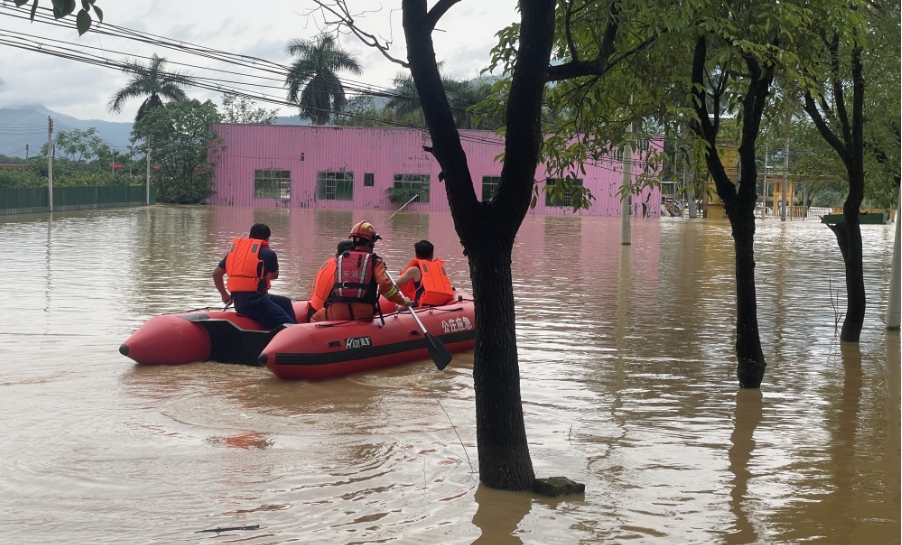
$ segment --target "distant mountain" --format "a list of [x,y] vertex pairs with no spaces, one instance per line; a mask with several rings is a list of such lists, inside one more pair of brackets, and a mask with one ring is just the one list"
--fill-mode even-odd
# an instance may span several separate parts
[[[47,117],[52,116],[54,123],[54,133],[63,130],[97,128],[99,136],[109,145],[118,151],[122,150],[128,145],[132,126],[132,122],[112,122],[100,120],[84,120],[52,111],[41,105],[31,105],[14,108],[0,108],[0,154],[12,157],[25,157],[26,143],[29,147],[29,155],[34,156],[47,141]],[[311,125],[310,121],[306,119],[302,120],[296,115],[278,117],[273,121],[276,125]]]
[[52,116],[54,123],[54,131],[78,129],[85,130],[91,127],[96,127],[99,135],[106,143],[115,149],[127,147],[132,126],[132,122],[112,122],[100,120],[84,120],[52,111],[41,105],[30,105],[13,108],[0,108],[0,154],[16,157],[24,157],[26,144],[29,146],[29,155],[34,156],[47,141],[47,117]]
[[274,125],[310,125],[311,121],[308,119],[300,119],[298,115],[296,114],[292,116],[284,116],[276,117],[273,122]]

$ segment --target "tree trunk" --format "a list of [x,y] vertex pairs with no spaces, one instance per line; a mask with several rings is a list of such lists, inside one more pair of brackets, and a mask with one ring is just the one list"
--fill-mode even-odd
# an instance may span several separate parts
[[[849,194],[843,206],[843,220],[831,228],[836,236],[844,260],[847,292],[847,308],[840,336],[842,342],[859,342],[866,310],[866,298],[863,273],[863,250],[859,212],[864,196],[864,150],[863,127],[865,122],[863,111],[865,84],[861,58],[863,51],[861,47],[851,49],[852,109],[850,120],[844,96],[846,80],[840,72],[839,38],[835,34],[832,42],[828,44],[831,57],[832,108],[828,108],[822,97],[821,102],[824,112],[823,116],[813,96],[809,92],[804,95],[804,107],[821,135],[836,151],[843,162],[848,174]],[[840,130],[836,132],[824,116],[833,116]]]
[[707,142],[706,163],[731,225],[734,239],[737,313],[737,376],[741,388],[760,388],[766,365],[761,347],[757,316],[754,250],[755,219],[754,215],[757,196],[756,142],[765,103],[773,77],[773,65],[762,68],[751,55],[744,55],[750,77],[746,93],[742,100],[743,113],[741,142],[738,149],[739,159],[739,182],[737,187],[727,174],[718,152],[717,141],[717,126],[712,122],[706,106],[704,80],[707,49],[706,36],[699,36],[694,53],[692,79],[694,100],[699,119],[692,129]]
[[512,490],[526,490],[531,488],[534,477],[527,441],[521,400],[511,267],[512,244],[500,243],[496,240],[486,239],[486,243],[468,253],[474,296],[477,329],[473,372],[475,393],[479,472],[480,480],[488,486]]
[[866,298],[863,271],[863,246],[860,228],[859,208],[861,204],[856,205],[847,200],[844,206],[844,219],[832,228],[837,237],[837,241],[844,259],[847,294],[847,308],[840,336],[842,342],[859,342],[864,320],[866,308]]
[[734,210],[728,213],[730,219],[735,248],[737,319],[737,331],[736,352],[738,360],[737,377],[742,388],[759,388],[763,378],[766,365],[761,347],[757,316],[756,288],[754,271],[755,265],[753,244],[755,229],[754,212]]

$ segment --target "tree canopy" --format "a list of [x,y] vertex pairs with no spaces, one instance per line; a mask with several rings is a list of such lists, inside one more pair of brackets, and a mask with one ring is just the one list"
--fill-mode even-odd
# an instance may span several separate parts
[[215,105],[209,100],[203,103],[193,100],[173,101],[162,107],[154,109],[134,125],[131,138],[137,152],[146,153],[150,149],[152,163],[161,167],[156,182],[158,189],[158,199],[163,202],[196,203],[210,195],[215,156],[223,149],[219,136],[210,130],[210,126],[223,120]]
[[222,97],[222,120],[224,123],[245,124],[272,124],[278,114],[278,109],[268,110],[262,107],[258,106],[256,102],[246,97],[233,93],[224,93]]

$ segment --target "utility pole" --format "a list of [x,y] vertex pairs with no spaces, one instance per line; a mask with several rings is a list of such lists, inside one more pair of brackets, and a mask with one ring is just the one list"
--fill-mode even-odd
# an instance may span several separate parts
[[151,153],[152,139],[148,138],[147,143],[147,151],[146,158],[147,156],[146,177],[146,205],[150,206],[150,197],[151,193],[150,188],[151,178]]
[[622,161],[623,173],[623,179],[622,183],[623,193],[621,199],[621,226],[622,230],[621,245],[631,245],[631,195],[632,191],[631,187],[632,155],[632,150],[631,141],[633,129],[633,125],[631,121],[628,130],[628,136],[627,141],[623,149],[623,157]]
[[803,192],[802,197],[803,215],[803,219],[807,219],[808,215],[809,205],[808,207],[807,188],[807,183],[801,183]]
[[29,144],[26,144],[25,147],[25,152],[26,150],[25,157],[26,164],[28,163],[29,155]]
[[51,116],[48,116],[48,211],[53,213],[53,174],[52,170],[53,162],[53,145],[52,141],[53,123]]
[[895,237],[889,294],[889,299],[887,307],[886,322],[886,330],[900,330],[900,224],[900,214],[902,214],[902,189],[900,189],[900,208],[897,208],[895,219]]
[[687,208],[685,216],[688,217],[694,217],[694,209],[692,204],[689,204],[692,202],[694,195],[691,195],[690,191],[688,187],[687,173],[688,167],[686,159],[684,157],[683,161],[682,178],[682,187],[687,199]]
[[787,213],[787,192],[788,178],[789,156],[789,135],[787,134],[785,141],[783,163],[782,191],[781,200],[782,204],[781,217],[781,221],[785,221]]
[[764,151],[764,164],[763,187],[762,217],[762,220],[765,219],[766,207],[767,185],[768,154],[768,148],[765,144]]

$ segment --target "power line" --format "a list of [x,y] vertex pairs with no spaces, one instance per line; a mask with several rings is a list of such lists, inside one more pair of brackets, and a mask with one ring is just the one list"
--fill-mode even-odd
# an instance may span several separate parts
[[[222,62],[287,77],[293,70],[288,66],[256,57],[223,51],[187,42],[175,40],[153,34],[106,23],[101,25],[93,25],[89,32],[101,35],[133,40]],[[417,97],[399,93],[397,90],[344,78],[336,78],[342,86],[354,93],[367,96],[375,96],[400,99],[416,103],[420,102]],[[54,26],[75,30],[75,22],[65,19],[56,20],[52,16],[52,10],[48,8],[39,8],[34,21]],[[27,20],[29,16],[12,6],[1,4],[0,15]],[[170,61],[174,64],[205,70],[216,71],[256,78],[264,77],[260,76]],[[450,101],[453,109],[462,110],[471,105]],[[296,75],[312,78],[313,73],[301,73]],[[79,47],[104,50],[93,46],[83,45]],[[60,43],[68,43],[57,40],[43,39]],[[275,78],[264,78],[274,81],[281,81]]]

